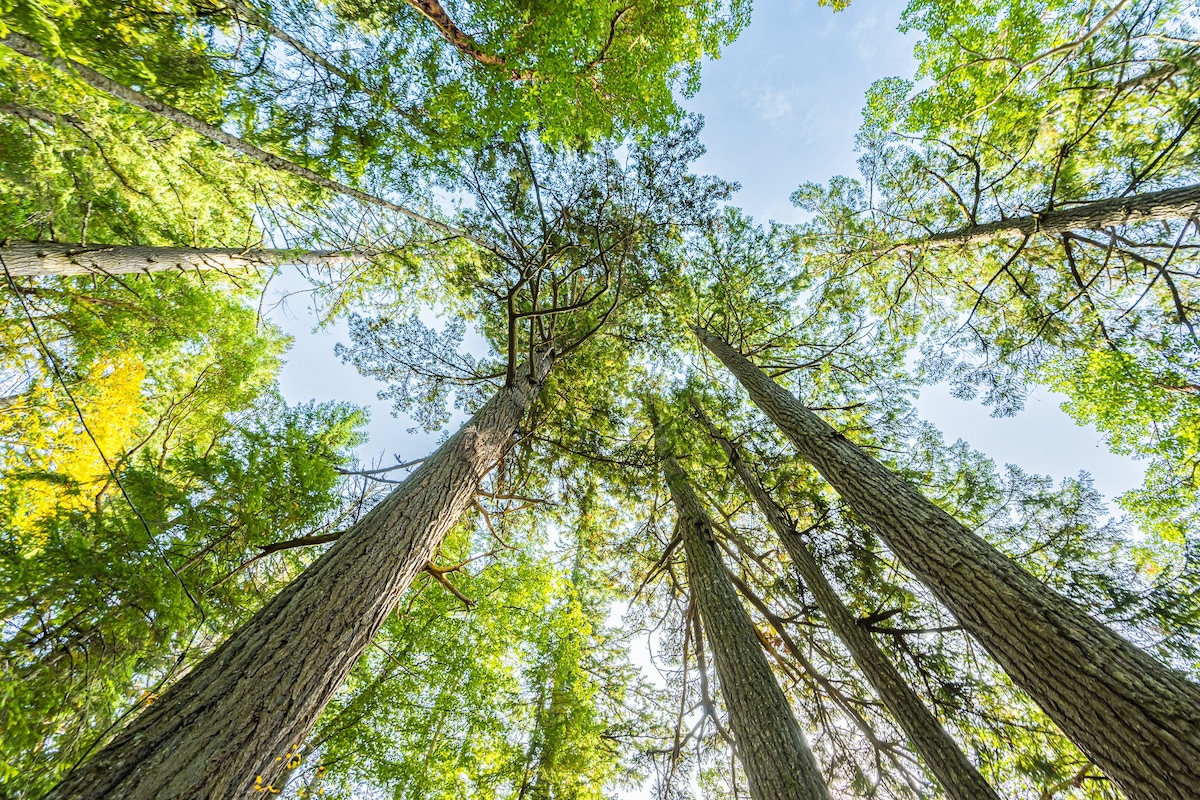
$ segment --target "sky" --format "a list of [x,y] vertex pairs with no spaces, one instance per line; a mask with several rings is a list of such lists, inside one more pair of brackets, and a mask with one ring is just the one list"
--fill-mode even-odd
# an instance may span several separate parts
[[[825,182],[835,175],[857,175],[854,139],[866,90],[873,81],[890,76],[911,76],[916,66],[911,54],[915,38],[896,31],[903,3],[896,0],[859,0],[839,14],[817,6],[815,0],[757,3],[750,26],[720,59],[704,64],[700,92],[682,102],[686,110],[703,114],[706,121],[702,137],[708,151],[695,168],[742,184],[733,201],[760,221],[798,222],[802,214],[787,200],[792,191],[804,182]],[[1063,398],[1035,389],[1023,412],[1012,418],[994,419],[981,404],[954,399],[944,385],[925,387],[916,406],[921,416],[939,427],[949,442],[962,438],[1001,464],[1013,463],[1025,470],[1060,478],[1088,471],[1105,497],[1112,498],[1142,483],[1140,463],[1108,453],[1097,431],[1077,425],[1058,408]],[[349,341],[344,323],[314,333],[315,320],[303,295],[286,296],[304,286],[295,276],[283,275],[273,283],[271,318],[296,339],[279,381],[288,402],[343,400],[371,408],[368,443],[358,450],[362,462],[410,461],[428,453],[437,444],[434,434],[409,435],[412,421],[391,417],[389,405],[375,398],[380,385],[339,361],[333,354],[334,343]]]

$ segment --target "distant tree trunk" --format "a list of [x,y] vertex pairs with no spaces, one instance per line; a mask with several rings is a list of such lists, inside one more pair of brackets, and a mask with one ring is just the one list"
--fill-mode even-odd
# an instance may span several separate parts
[[693,329],[701,342],[719,358],[749,393],[751,400],[777,424],[799,451],[877,533],[906,568],[933,592],[1012,677],[1131,800],[1196,800],[1200,779],[1200,687],[1146,654],[1039,581],[843,437],[717,335],[701,329]]
[[512,446],[516,431],[549,371],[550,357],[538,353],[534,362],[519,369],[517,382],[501,390],[394,491],[209,656],[146,709],[109,745],[66,777],[48,796],[51,800],[110,798],[124,800],[226,800],[250,795],[257,780],[268,786],[281,772],[290,750],[304,740],[316,719],[417,574],[472,501],[482,479]]
[[0,246],[0,258],[7,273],[14,277],[36,277],[122,274],[198,270],[237,271],[286,263],[343,267],[369,259],[371,254],[342,251],[296,251],[272,249],[161,247],[94,244],[81,245],[50,242],[18,242]]
[[689,587],[714,654],[716,671],[729,716],[738,756],[745,770],[752,800],[830,800],[817,764],[768,663],[749,618],[741,604],[719,557],[711,522],[655,419],[655,448],[678,515],[678,527],[686,556]]
[[954,742],[874,641],[869,631],[859,626],[823,573],[816,559],[787,515],[748,468],[734,443],[721,434],[697,405],[710,435],[722,446],[733,469],[784,546],[830,627],[846,646],[854,660],[917,751],[925,761],[951,800],[999,800],[997,794]]
[[1200,212],[1200,183],[1178,188],[1108,199],[985,223],[932,235],[927,238],[889,248],[887,252],[907,252],[928,247],[965,246],[985,243],[1002,237],[1044,234],[1053,236],[1080,230],[1094,230],[1141,222],[1193,218]]

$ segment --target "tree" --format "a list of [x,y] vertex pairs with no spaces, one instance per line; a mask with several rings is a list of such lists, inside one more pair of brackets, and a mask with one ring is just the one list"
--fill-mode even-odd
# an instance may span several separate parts
[[[550,371],[551,364],[586,344],[620,306],[629,281],[638,281],[634,258],[657,245],[645,234],[670,224],[677,210],[712,203],[706,196],[683,196],[686,180],[675,185],[675,203],[664,203],[664,184],[644,181],[644,170],[652,168],[667,176],[686,170],[691,140],[686,136],[664,146],[646,148],[625,172],[604,152],[575,159],[547,153],[546,176],[539,175],[527,145],[500,146],[471,165],[480,206],[467,220],[479,241],[490,241],[488,272],[468,263],[441,283],[464,305],[505,310],[484,329],[503,354],[499,364],[479,365],[452,352],[463,330],[454,327],[440,337],[414,318],[395,326],[390,319],[361,325],[363,337],[390,332],[410,345],[399,349],[376,340],[376,351],[359,351],[360,368],[387,373],[399,353],[405,377],[396,399],[421,409],[417,415],[433,428],[443,423],[448,386],[502,382],[493,397],[403,484],[338,539],[337,543],[104,749],[63,781],[51,797],[103,796],[107,793],[189,796],[199,792],[215,797],[273,784],[286,756],[304,737],[417,574],[474,499],[482,480],[510,450]],[[459,402],[479,402],[477,392],[459,394]],[[264,663],[261,653],[279,654]],[[199,716],[206,724],[188,724]]]
[[[528,365],[393,493],[338,539],[337,543],[191,672],[172,687],[104,749],[64,779],[47,797],[223,797],[271,784],[283,765],[277,761],[304,737],[409,584],[474,497],[480,481],[506,451],[551,365],[551,353],[537,353]],[[299,658],[291,649],[301,642],[305,653]]]
[[686,554],[689,590],[713,649],[716,669],[730,717],[736,751],[747,775],[751,796],[757,800],[776,798],[827,798],[829,794],[815,760],[783,694],[777,684],[748,619],[725,573],[710,521],[676,457],[651,402],[647,400],[647,411],[654,429],[655,450],[676,509],[678,531]]
[[[1013,678],[1130,797],[1186,797],[1196,747],[1194,718],[1200,711],[1200,689],[1099,624],[1076,605],[1053,593],[834,431],[726,343],[703,329],[695,329],[696,336],[720,359],[797,448],[856,509],[905,564],[988,650]],[[1143,748],[1133,744],[1148,740],[1157,742]]]
[[[256,294],[256,276],[239,281],[214,272],[201,281],[192,276],[127,276],[124,280],[70,279],[30,281],[8,276],[4,298],[6,333],[0,359],[7,399],[2,415],[0,511],[5,532],[0,553],[7,567],[0,594],[5,623],[2,651],[7,668],[1,711],[7,732],[4,782],[22,792],[41,794],[162,685],[206,650],[209,637],[224,635],[256,601],[258,589],[284,582],[296,565],[279,556],[261,564],[274,569],[229,575],[251,553],[334,520],[340,505],[337,470],[363,416],[345,407],[286,408],[274,395],[273,376],[287,341],[246,302]],[[90,222],[100,229],[118,216],[97,205]]]
[[1200,210],[1200,186],[1192,185],[1141,194],[1108,198],[1057,210],[1052,209],[1033,214],[980,223],[956,230],[935,233],[910,244],[902,244],[888,248],[893,252],[921,248],[978,245],[1000,237],[1021,238],[1026,239],[1039,235],[1061,240],[1062,235],[1085,231],[1098,231],[1146,222],[1190,219]]
[[[7,535],[0,547],[5,576],[0,593],[6,628],[0,651],[6,665],[0,714],[5,726],[3,783],[6,792],[39,797],[133,711],[151,700],[162,684],[197,661],[208,648],[207,639],[225,634],[256,601],[260,589],[278,584],[297,566],[276,556],[259,565],[270,569],[233,572],[243,555],[337,519],[339,476],[334,467],[361,419],[342,408],[287,408],[260,395],[258,412],[237,411],[228,430],[217,429],[194,408],[188,417],[165,420],[178,426],[170,442],[155,441],[168,454],[161,459],[155,447],[108,449],[109,458],[119,459],[106,483],[119,482],[126,495],[82,481],[73,485],[63,473],[54,485],[69,501],[79,497],[84,503],[45,504],[39,518],[13,519],[11,501],[18,490],[26,500],[46,496],[32,474],[25,482],[9,456],[4,471],[17,486],[6,487],[4,509]],[[86,421],[95,433],[104,420],[98,409],[82,403]],[[71,452],[67,441],[53,450],[61,460]],[[13,522],[23,522],[31,527],[18,531]]]
[[[8,273],[0,354],[1,553],[5,724],[20,758],[1,791],[41,792],[135,712],[133,723],[57,791],[130,795],[389,792],[407,796],[601,797],[634,772],[656,773],[663,798],[799,791],[901,799],[936,791],[909,739],[952,793],[1038,793],[1111,800],[1117,790],[1004,675],[1006,667],[1116,781],[1146,795],[1181,797],[1194,782],[1196,690],[1129,644],[1194,670],[1200,617],[1186,571],[1195,494],[1194,204],[1196,47],[1188,9],[1171,1],[1098,7],[1073,0],[913,0],[906,23],[921,30],[922,83],[884,81],[873,90],[861,138],[865,184],[839,179],[796,195],[815,216],[802,227],[760,226],[723,202],[730,186],[688,171],[701,146],[674,97],[745,23],[744,3],[551,4],[391,2],[62,3],[53,8],[16,0],[0,17],[0,257],[107,268],[71,277]],[[261,275],[230,269],[140,275],[148,263],[302,264],[325,319],[347,316],[351,336],[337,351],[426,429],[444,429],[456,408],[472,419],[388,498],[402,465],[345,469],[356,415],[347,408],[283,408],[270,400],[270,375],[284,344],[253,310]],[[1029,380],[1069,389],[1077,417],[1096,420],[1115,446],[1154,457],[1148,489],[1126,500],[1151,526],[1143,543],[1106,513],[1085,477],[1060,484],[995,464],[916,419],[911,400],[921,380],[943,374],[1015,409]],[[679,400],[710,370],[686,325],[698,322],[764,368],[758,385],[792,414],[798,448],[835,479],[841,499],[735,393],[703,390],[719,427],[746,431],[743,468],[774,480],[735,487],[728,458],[709,437],[659,428],[662,460],[651,457],[632,386],[663,385]],[[647,636],[666,688],[638,683],[622,648]],[[1131,728],[1172,740],[1158,751],[1128,743]],[[857,444],[857,451],[814,418],[817,409]],[[248,614],[291,577],[296,580],[247,623]],[[677,515],[662,501],[663,464]],[[746,729],[747,709],[772,723]],[[772,762],[756,744],[782,745]]]
[[[0,24],[6,48],[55,67],[102,93],[191,130],[254,161],[296,177],[326,191],[389,210],[453,236],[441,221],[388,197],[404,190],[428,188],[422,178],[493,137],[513,138],[532,124],[546,142],[575,144],[633,132],[665,133],[683,118],[671,92],[696,89],[700,59],[732,41],[748,20],[741,2],[723,5],[641,2],[614,11],[605,4],[586,0],[536,13],[516,12],[502,4],[472,7],[472,18],[454,21],[438,3],[401,3],[395,9],[344,1],[320,10],[305,1],[264,10],[242,1],[210,11],[161,8],[153,1],[122,17],[97,4],[80,3],[69,8],[74,28],[22,2]],[[321,20],[332,41],[316,48],[289,34],[273,19],[275,15]],[[490,27],[512,50],[505,55],[490,54],[463,31]],[[214,44],[247,24],[252,42],[247,52]],[[284,56],[290,51],[301,55],[305,67],[297,72]],[[52,107],[30,112],[51,118],[66,110]],[[357,53],[360,58],[321,55],[331,49]],[[280,39],[286,47],[273,48],[271,37]],[[204,82],[208,92],[191,91]]]
[[900,675],[873,641],[869,632],[859,625],[839,599],[797,528],[750,470],[733,442],[719,432],[700,406],[693,399],[693,406],[713,438],[720,444],[738,478],[784,546],[828,623],[845,645],[887,708],[897,720],[915,749],[922,755],[948,796],[952,798],[997,798],[996,794]]
[[[1187,386],[1195,382],[1194,211],[1186,198],[1196,181],[1196,35],[1171,3],[1118,3],[1104,8],[1065,0],[979,5],[919,1],[905,11],[904,28],[926,34],[917,49],[922,89],[909,80],[885,79],[871,88],[860,134],[862,182],[838,180],[825,189],[803,186],[792,199],[818,215],[806,229],[806,243],[825,267],[868,278],[879,313],[919,315],[926,320],[923,367],[931,380],[948,379],[959,397],[982,396],[998,415],[1018,412],[1031,383],[1066,394],[1068,413],[1105,431],[1113,448],[1149,460],[1145,487],[1120,501],[1157,538],[1155,559],[1184,564],[1185,539],[1197,516],[1193,458],[1184,442],[1194,438],[1196,414]],[[1145,414],[1126,414],[1121,397],[1158,408],[1153,424]],[[1158,219],[1139,223],[1143,211]],[[1139,205],[1172,198],[1167,205]]]

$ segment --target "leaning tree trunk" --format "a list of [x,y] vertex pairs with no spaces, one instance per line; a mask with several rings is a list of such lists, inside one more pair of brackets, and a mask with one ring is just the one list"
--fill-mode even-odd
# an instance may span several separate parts
[[0,262],[3,266],[2,271],[13,277],[52,277],[90,275],[108,275],[176,271],[237,271],[283,264],[298,264],[343,268],[370,258],[371,254],[346,251],[300,251],[269,249],[165,247],[92,244],[70,244],[50,242],[10,242],[0,247]]
[[686,557],[689,586],[713,650],[716,670],[736,745],[737,754],[746,773],[752,800],[829,800],[829,795],[817,764],[768,663],[760,643],[721,562],[710,520],[655,420],[655,446],[678,516],[678,525]]
[[777,424],[799,451],[878,534],[906,568],[925,584],[1080,749],[1132,800],[1197,800],[1200,790],[1200,686],[1146,654],[1039,581],[842,436],[723,340],[703,329],[694,329],[697,336],[729,369],[748,392],[753,402]]
[[859,626],[823,573],[816,559],[787,515],[750,471],[733,442],[721,434],[698,406],[696,407],[711,436],[720,444],[736,474],[782,542],[830,627],[846,646],[854,660],[917,751],[926,762],[948,797],[954,800],[998,800],[997,794],[959,748],[874,641],[869,631]]
[[983,244],[998,238],[1039,234],[1055,236],[1077,230],[1095,230],[1142,222],[1194,218],[1200,211],[1200,183],[1182,187],[1085,203],[1065,209],[1057,209],[980,224],[932,235],[922,240],[904,243],[888,249],[890,253],[906,252],[929,247],[961,246]]
[[537,353],[535,362],[520,369],[514,384],[501,390],[403,483],[200,664],[149,706],[108,746],[69,775],[47,796],[51,800],[82,798],[225,800],[249,795],[255,785],[268,786],[281,771],[287,753],[302,740],[414,578],[473,499],[483,477],[511,447],[518,427],[549,369],[550,357]]

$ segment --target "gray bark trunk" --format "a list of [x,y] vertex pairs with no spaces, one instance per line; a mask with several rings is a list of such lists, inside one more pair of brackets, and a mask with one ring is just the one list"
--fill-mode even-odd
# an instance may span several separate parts
[[906,568],[938,598],[1063,731],[1132,800],[1196,800],[1200,792],[1200,687],[1146,654],[1039,581],[843,437],[717,335],[694,328],[701,342],[719,358],[748,392],[752,401],[777,424],[799,451],[879,535]]
[[959,748],[874,641],[869,631],[859,626],[823,573],[816,559],[787,515],[750,471],[734,444],[704,418],[710,434],[723,448],[734,471],[784,546],[830,627],[846,646],[855,662],[943,788],[947,796],[953,800],[999,800],[997,794]]
[[27,57],[42,61],[79,80],[118,99],[169,120],[261,163],[272,169],[294,175],[332,192],[350,197],[364,203],[389,209],[423,224],[453,236],[477,241],[466,232],[418,213],[398,204],[369,194],[329,178],[258,147],[186,112],[143,94],[75,61],[48,56],[37,43],[18,33],[8,33],[0,43]]
[[279,775],[290,749],[303,742],[316,719],[417,574],[475,496],[481,480],[513,444],[515,434],[549,369],[549,357],[539,355],[534,365],[521,368],[514,386],[502,389],[412,475],[216,650],[144,711],[109,745],[66,777],[49,795],[48,800],[107,798],[126,800],[226,800],[250,795],[259,776],[268,785]]
[[966,246],[985,243],[998,238],[1042,234],[1055,236],[1077,230],[1096,230],[1133,223],[1191,218],[1200,213],[1200,184],[1178,188],[1102,200],[1068,208],[991,222],[933,235],[925,239],[891,248],[886,252],[907,252],[928,247]]
[[92,244],[85,245],[48,242],[11,242],[0,247],[0,258],[7,273],[14,277],[37,277],[121,274],[202,270],[237,271],[282,264],[324,265],[334,268],[343,268],[370,258],[370,254],[328,251],[297,251],[262,249],[160,247]]
[[689,586],[713,652],[716,671],[729,716],[729,722],[753,800],[829,800],[829,795],[812,752],[770,667],[750,621],[721,562],[710,520],[656,423],[655,446],[678,516],[678,524],[686,557]]

